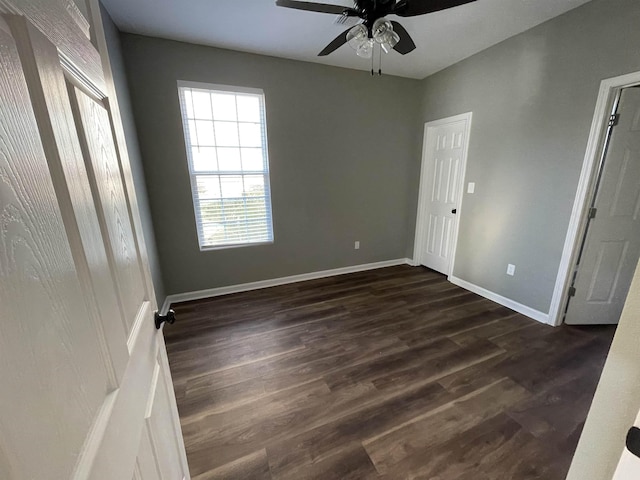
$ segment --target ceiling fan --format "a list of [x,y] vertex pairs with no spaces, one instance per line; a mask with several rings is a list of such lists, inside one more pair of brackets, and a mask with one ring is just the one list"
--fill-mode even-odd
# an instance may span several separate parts
[[352,7],[295,0],[276,0],[276,6],[308,11],[339,15],[346,17],[359,17],[362,22],[340,34],[321,51],[317,56],[326,56],[333,52],[346,43],[356,50],[357,55],[366,58],[372,58],[374,45],[379,44],[382,51],[387,53],[392,49],[404,55],[414,50],[416,46],[410,35],[402,25],[395,21],[386,20],[386,15],[396,15],[400,17],[409,17],[422,15],[463,5],[477,0],[354,0],[354,6]]

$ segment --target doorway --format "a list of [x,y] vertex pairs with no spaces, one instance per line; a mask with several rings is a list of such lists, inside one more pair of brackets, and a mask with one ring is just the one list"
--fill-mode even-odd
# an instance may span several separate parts
[[600,162],[595,177],[595,182],[588,210],[585,229],[576,258],[565,315],[565,324],[614,324],[618,323],[640,253],[640,88],[635,85],[618,90],[608,124]]
[[462,199],[462,194],[472,116],[472,112],[425,123],[418,207],[413,263],[417,265],[423,265],[448,276],[452,273]]
[[[551,303],[549,314],[550,324],[558,326],[565,322],[565,315],[570,300],[575,303],[573,296],[574,281],[577,279],[576,268],[580,254],[585,250],[587,243],[588,228],[593,219],[593,215],[602,217],[602,210],[598,211],[593,202],[598,200],[597,186],[599,182],[600,172],[604,173],[603,168],[606,164],[607,151],[611,152],[611,143],[613,139],[613,132],[620,126],[609,123],[616,120],[613,116],[622,105],[621,101],[623,91],[640,85],[640,71],[603,80],[600,86],[594,114],[582,168],[579,180]],[[587,294],[595,298],[597,294],[601,302],[607,299],[603,293],[608,281],[604,281],[599,284],[588,284]],[[614,298],[621,290],[612,287],[621,287],[623,284],[622,273],[608,280],[610,291],[615,290]],[[600,262],[613,263],[604,256],[608,253],[615,258],[615,248],[604,248]],[[626,264],[631,263],[635,266],[638,262],[629,260],[630,252],[626,249],[622,263]],[[630,180],[631,176],[623,173],[622,180]],[[582,255],[582,263],[586,262],[586,256]],[[613,323],[617,323],[618,315]],[[616,121],[621,122],[621,116]],[[626,290],[630,283],[627,281]],[[605,148],[609,142],[609,149]],[[620,304],[624,304],[623,297]],[[590,210],[595,207],[595,211]],[[614,245],[604,245],[609,247]]]

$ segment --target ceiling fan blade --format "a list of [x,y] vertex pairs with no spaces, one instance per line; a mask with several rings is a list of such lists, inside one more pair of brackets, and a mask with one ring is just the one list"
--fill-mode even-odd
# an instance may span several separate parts
[[397,44],[392,48],[403,55],[404,55],[416,49],[416,45],[407,31],[402,25],[395,21],[390,21],[393,26],[393,30],[399,35],[400,39]]
[[315,12],[342,15],[346,11],[352,10],[350,8],[338,5],[334,5],[293,0],[276,0],[276,4],[277,6],[295,9]]
[[396,5],[392,13],[402,17],[408,17],[421,15],[452,8],[473,2],[477,0],[401,0]]
[[347,33],[351,30],[352,26],[339,35],[322,50],[317,56],[326,56],[336,50],[347,42],[347,37],[346,39]]

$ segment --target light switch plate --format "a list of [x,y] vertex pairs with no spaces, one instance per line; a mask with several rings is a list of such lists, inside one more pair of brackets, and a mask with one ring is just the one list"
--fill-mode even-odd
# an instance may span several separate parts
[[475,192],[475,183],[473,182],[469,182],[468,185],[467,193],[469,193],[471,194]]

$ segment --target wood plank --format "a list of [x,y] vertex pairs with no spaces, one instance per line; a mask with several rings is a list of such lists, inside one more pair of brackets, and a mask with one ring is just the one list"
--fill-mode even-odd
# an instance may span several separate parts
[[379,476],[367,453],[359,443],[355,442],[345,448],[343,448],[335,454],[316,462],[308,462],[293,469],[278,471],[274,473],[273,478],[279,480],[324,480],[331,479],[350,480],[373,479],[378,478]]
[[272,478],[270,472],[265,449],[262,449],[256,452],[240,458],[215,469],[197,476],[192,480],[210,480],[237,479],[268,480]]

